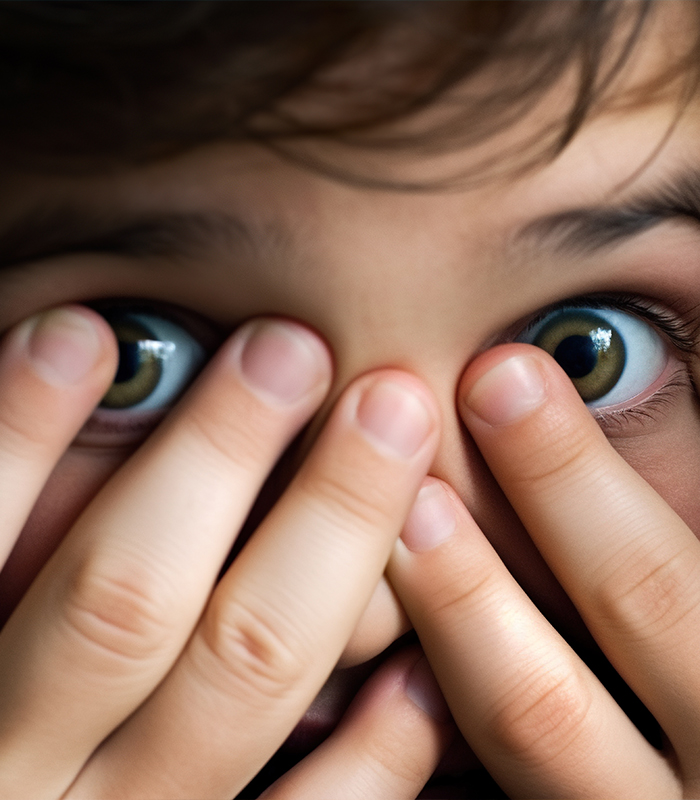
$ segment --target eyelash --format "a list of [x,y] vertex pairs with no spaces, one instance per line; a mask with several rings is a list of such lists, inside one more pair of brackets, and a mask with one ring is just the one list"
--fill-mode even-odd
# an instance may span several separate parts
[[[224,334],[215,323],[195,311],[163,302],[128,298],[94,300],[88,304],[107,319],[119,319],[120,313],[132,318],[150,317],[168,325],[177,327],[199,346],[208,360],[224,338]],[[144,439],[160,421],[170,408],[149,408],[140,403],[132,407],[107,406],[99,405],[85,423],[74,441],[73,446],[92,447],[130,447]],[[191,374],[188,384],[192,382],[206,362],[202,361]],[[157,325],[154,329],[156,339],[161,332]],[[192,350],[186,347],[182,352],[187,353]]]
[[654,421],[658,419],[677,397],[680,392],[694,386],[691,375],[686,369],[681,367],[673,372],[662,386],[655,392],[643,401],[629,408],[606,411],[595,410],[593,415],[605,434],[609,436],[621,431],[629,424],[643,424],[649,420]]
[[594,295],[581,295],[558,302],[540,311],[518,329],[523,330],[534,326],[552,312],[563,309],[585,306],[592,309],[612,309],[634,314],[650,324],[663,335],[677,352],[682,365],[670,373],[662,386],[647,398],[628,408],[608,410],[602,409],[592,409],[592,413],[606,435],[612,435],[630,424],[643,424],[645,420],[657,419],[683,389],[696,390],[695,382],[688,365],[691,358],[697,355],[700,344],[700,305],[682,309],[680,302],[673,303],[670,308],[648,298],[630,293],[598,293]]
[[677,349],[688,356],[697,352],[700,341],[700,318],[698,318],[698,307],[691,308],[682,313],[670,310],[649,299],[630,294],[608,296],[600,295],[589,298],[589,302],[598,302],[598,306],[607,305],[616,309],[633,313],[655,326],[670,342]]
[[570,298],[547,307],[528,320],[522,328],[531,327],[553,311],[580,306],[584,306],[594,309],[610,308],[635,314],[650,323],[662,333],[677,350],[689,355],[695,354],[700,344],[700,307],[683,310],[673,311],[650,299],[629,293],[613,294],[582,295]]
[[[592,309],[612,309],[633,314],[652,325],[668,342],[676,352],[680,366],[670,370],[662,386],[643,400],[628,408],[590,409],[607,436],[618,433],[629,424],[643,424],[645,420],[654,419],[661,415],[682,390],[695,389],[692,373],[688,368],[688,361],[698,353],[700,345],[700,306],[683,309],[681,301],[665,306],[648,298],[630,293],[597,293],[568,298],[538,311],[535,315],[510,328],[501,340],[511,340],[515,335],[536,325],[552,312],[568,308],[585,307]],[[99,420],[91,418],[82,431],[83,438],[89,435],[94,427],[102,436],[111,433],[141,438],[154,424],[149,416],[133,420],[110,420],[108,416]],[[199,315],[159,303],[151,303],[140,300],[112,300],[91,304],[98,309],[125,306],[155,313],[177,320],[189,328]],[[220,331],[218,337],[208,330],[209,347],[210,353],[223,338]],[[200,336],[204,329],[210,329],[212,324],[199,317]],[[213,338],[218,340],[212,348]]]

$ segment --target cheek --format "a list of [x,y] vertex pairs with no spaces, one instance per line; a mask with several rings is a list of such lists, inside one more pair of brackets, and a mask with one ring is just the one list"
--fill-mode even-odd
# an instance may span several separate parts
[[78,516],[117,468],[125,461],[129,454],[123,451],[93,451],[74,449],[66,452],[54,469],[30,515],[7,562],[0,573],[0,626],[5,622],[42,567],[58,546]]

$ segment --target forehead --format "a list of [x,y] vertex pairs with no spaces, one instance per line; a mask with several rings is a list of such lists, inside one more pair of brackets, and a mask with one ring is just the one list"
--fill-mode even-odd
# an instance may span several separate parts
[[[45,254],[30,247],[40,244],[48,254],[75,244],[78,250],[120,232],[120,247],[186,249],[209,244],[289,248],[290,241],[301,252],[310,240],[324,240],[323,228],[333,232],[335,250],[343,245],[343,225],[327,224],[331,217],[351,219],[366,230],[395,230],[419,217],[431,229],[430,239],[443,235],[447,246],[456,237],[470,235],[480,249],[488,239],[490,249],[504,247],[523,230],[543,231],[537,223],[596,205],[627,202],[627,209],[650,188],[692,173],[684,186],[697,183],[692,141],[697,137],[698,101],[686,102],[692,69],[667,69],[695,40],[694,26],[689,25],[689,4],[664,3],[637,30],[621,29],[619,39],[635,43],[618,72],[614,64],[601,72],[615,79],[600,91],[579,131],[560,154],[553,155],[581,75],[573,68],[559,77],[526,113],[485,140],[460,147],[394,147],[392,137],[414,135],[430,143],[425,131],[439,131],[444,119],[453,117],[468,127],[463,111],[479,92],[478,78],[440,96],[429,106],[374,133],[380,140],[360,144],[340,138],[317,136],[283,140],[271,151],[252,145],[225,143],[197,148],[177,158],[95,174],[22,174],[4,182],[7,215],[0,222],[4,261]],[[623,19],[628,28],[642,17],[634,15]],[[484,79],[499,81],[497,73]]]
[[[469,310],[474,322],[479,313],[487,326],[497,327],[564,294],[612,287],[610,246],[631,243],[660,223],[678,223],[679,236],[700,218],[700,166],[696,155],[698,112],[689,108],[666,137],[676,116],[676,103],[659,103],[592,119],[560,156],[516,179],[492,181],[448,191],[405,191],[365,187],[362,183],[333,179],[255,146],[218,145],[158,164],[104,176],[25,180],[4,187],[12,214],[0,220],[0,250],[8,262],[50,258],[52,274],[70,274],[82,252],[91,264],[80,272],[82,299],[114,293],[110,282],[98,283],[103,270],[92,254],[107,254],[107,273],[120,276],[117,294],[169,298],[176,302],[207,296],[194,304],[225,323],[268,311],[293,314],[316,323],[321,331],[335,330],[340,309],[344,317],[374,313],[372,324],[397,324],[388,312],[395,305],[404,322],[422,320],[427,331],[436,327],[427,317],[497,285],[510,297],[499,305]],[[650,248],[644,259],[636,258],[634,269],[638,285],[647,266],[656,286],[661,279]],[[230,273],[236,288],[212,291]],[[491,329],[474,325],[475,336],[482,337]],[[466,150],[461,167],[472,155]],[[465,335],[457,325],[454,337]]]
[[[595,123],[597,131],[618,129],[629,133],[629,120],[638,125],[654,118],[655,148],[659,148],[675,122],[695,101],[700,65],[697,4],[668,2],[648,7],[649,13],[643,14],[646,4],[615,4],[630,11],[613,18],[595,20],[605,35],[599,42],[583,41],[579,49],[574,46],[567,61],[547,63],[547,50],[556,51],[556,37],[547,38],[556,28],[557,17],[564,13],[561,4],[541,4],[553,8],[554,27],[540,34],[540,51],[530,65],[515,46],[510,56],[494,57],[473,73],[434,96],[431,102],[378,127],[345,136],[310,137],[281,142],[278,149],[340,179],[369,186],[414,190],[480,187],[493,183],[499,191],[523,175],[542,169]],[[289,105],[300,117],[335,113],[337,106],[322,92],[303,95],[298,109],[291,100]],[[351,61],[338,68],[352,73],[357,65]],[[539,41],[537,32],[528,31],[528,44]],[[368,81],[367,70],[359,70],[357,81]],[[652,151],[637,153],[648,158]]]
[[[408,3],[283,3],[270,15],[255,3],[216,4],[203,16],[199,38],[210,42],[203,56],[196,28],[162,46],[157,29],[152,37],[141,31],[124,53],[107,35],[110,8],[86,15],[87,29],[74,31],[55,14],[50,49],[56,56],[49,66],[20,35],[18,75],[4,86],[6,108],[13,110],[0,132],[0,147],[10,147],[4,165],[95,168],[169,154],[217,139],[264,141],[344,177],[409,184],[438,181],[448,175],[448,162],[428,176],[425,164],[418,176],[402,172],[417,154],[423,163],[435,154],[472,148],[474,168],[485,166],[490,174],[511,170],[510,156],[520,163],[535,155],[550,157],[581,123],[640,76],[667,84],[667,73],[688,64],[697,29],[697,5],[680,2],[546,2],[418,2]],[[126,14],[154,23],[150,8],[136,6]],[[499,163],[495,165],[489,162],[494,138],[498,141]],[[142,60],[163,64],[162,69],[137,69]],[[95,57],[94,40],[104,45],[106,61]],[[255,30],[252,46],[240,32],[248,25]],[[166,28],[174,9],[166,7],[162,22]],[[209,28],[217,22],[222,30],[217,37]],[[33,103],[25,102],[32,86]]]

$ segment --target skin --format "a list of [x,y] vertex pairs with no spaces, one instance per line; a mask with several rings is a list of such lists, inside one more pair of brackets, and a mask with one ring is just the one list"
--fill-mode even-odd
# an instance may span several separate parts
[[[698,118],[693,104],[675,125],[678,98],[671,91],[655,103],[596,115],[558,158],[521,176],[448,191],[410,192],[365,187],[324,176],[250,144],[218,143],[165,162],[95,176],[21,175],[5,182],[4,225],[47,204],[142,219],[165,213],[227,213],[241,218],[249,230],[244,240],[206,233],[197,246],[165,253],[55,252],[10,266],[0,274],[0,319],[6,334],[0,359],[0,466],[4,496],[2,602],[7,623],[0,636],[1,795],[16,797],[231,797],[249,781],[284,741],[334,668],[364,665],[413,626],[459,730],[494,778],[513,797],[682,797],[698,793],[699,679],[696,656],[700,516],[696,488],[700,465],[696,348],[683,353],[665,337],[668,369],[628,401],[592,414],[554,360],[537,348],[513,341],[539,312],[562,299],[599,293],[641,296],[693,328],[700,302],[697,223],[674,217],[593,251],[532,232],[534,223],[573,209],[623,206],[695,164]],[[410,647],[391,657],[373,674],[330,739],[268,790],[267,797],[304,797],[324,786],[335,796],[415,797],[447,749],[455,730],[419,650]],[[114,338],[101,316],[79,304],[33,317],[44,309],[126,297],[185,324],[217,354],[153,433],[99,428],[100,412],[82,427],[113,378],[117,360]],[[597,677],[601,650],[658,720],[668,742],[662,753],[650,746]],[[383,167],[394,175],[468,170],[480,155],[468,150],[428,161],[382,155]],[[253,534],[220,583],[215,579],[239,532]],[[365,169],[373,156],[344,151],[338,156]],[[533,131],[529,119],[508,134],[512,144]],[[330,706],[346,674],[341,668],[331,680]],[[630,85],[652,67],[634,62]],[[250,525],[244,521],[271,471]]]

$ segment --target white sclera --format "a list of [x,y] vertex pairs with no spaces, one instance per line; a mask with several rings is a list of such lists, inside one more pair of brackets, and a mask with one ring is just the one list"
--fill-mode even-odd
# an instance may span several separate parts
[[615,309],[579,306],[559,309],[552,311],[517,337],[516,341],[533,344],[540,330],[558,317],[564,319],[570,315],[584,312],[598,316],[620,336],[625,346],[625,364],[619,379],[613,388],[603,396],[586,404],[592,409],[625,404],[641,394],[661,376],[668,362],[668,350],[664,341],[651,325],[634,314]]
[[126,408],[116,410],[121,414],[130,411],[152,411],[169,407],[184,390],[205,361],[206,352],[196,339],[181,326],[160,316],[151,314],[130,312],[128,316],[134,319],[149,330],[157,338],[139,341],[139,348],[154,351],[160,359],[162,372],[159,382],[153,391],[143,400]]

